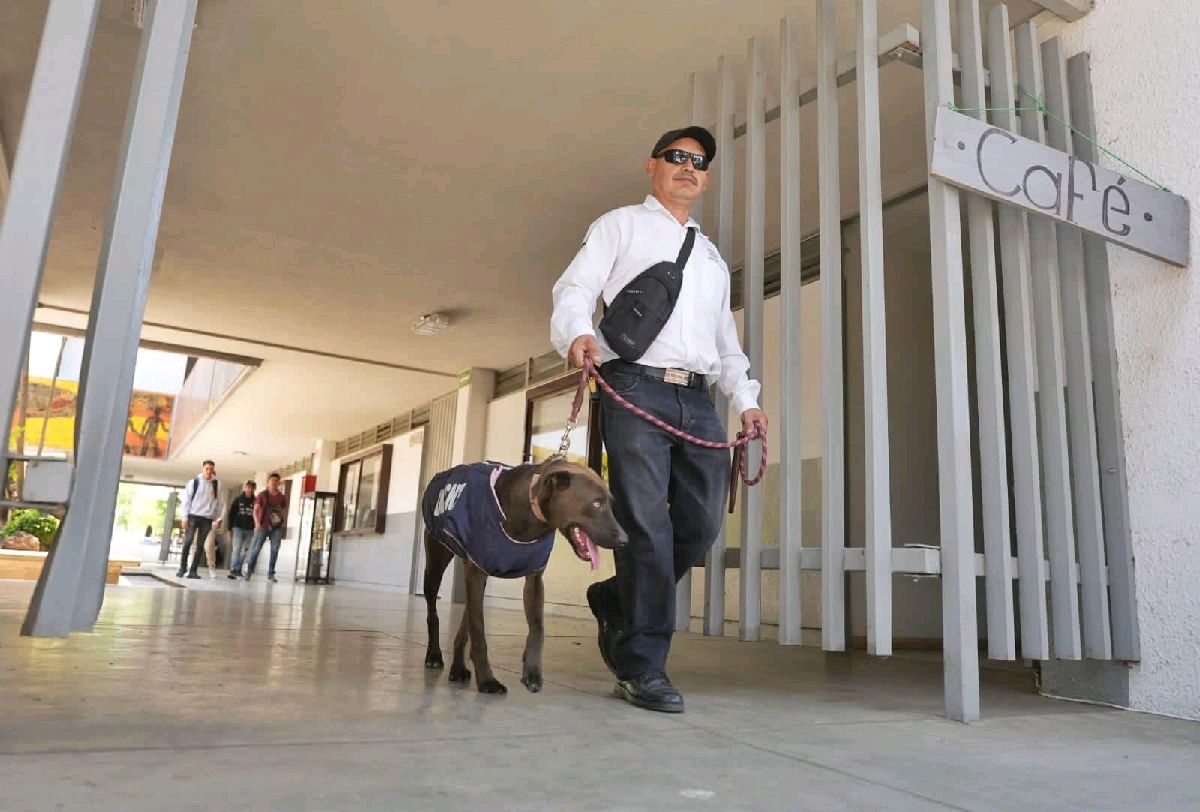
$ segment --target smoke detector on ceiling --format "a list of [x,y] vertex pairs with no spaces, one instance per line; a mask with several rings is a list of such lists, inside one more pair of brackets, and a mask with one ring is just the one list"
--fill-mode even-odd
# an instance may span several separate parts
[[435,312],[422,316],[413,323],[412,328],[417,335],[427,336],[435,334],[447,329],[450,325],[450,318],[445,313]]

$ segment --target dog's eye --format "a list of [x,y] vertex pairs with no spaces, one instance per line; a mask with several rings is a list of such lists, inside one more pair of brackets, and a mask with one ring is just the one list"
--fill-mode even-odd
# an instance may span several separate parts
[[598,499],[592,503],[593,508],[599,509],[603,507],[603,501]]

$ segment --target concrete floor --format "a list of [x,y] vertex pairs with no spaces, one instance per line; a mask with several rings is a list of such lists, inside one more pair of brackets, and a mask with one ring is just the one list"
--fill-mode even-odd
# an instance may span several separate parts
[[942,719],[940,665],[915,659],[824,656],[818,651],[684,635],[677,638],[670,671],[689,702],[687,714],[672,717],[636,710],[608,696],[612,684],[595,651],[592,624],[569,618],[549,618],[544,693],[531,696],[518,683],[525,622],[516,612],[490,609],[490,651],[508,696],[484,696],[446,683],[446,674],[424,670],[424,608],[403,595],[339,586],[327,588],[226,581],[186,581],[189,587],[110,586],[97,632],[64,640],[23,639],[17,634],[33,585],[0,581],[0,810],[378,809],[383,810],[1005,810],[1200,810],[1200,724],[1043,699],[1031,691],[1028,675],[985,671],[984,721],[967,726]]

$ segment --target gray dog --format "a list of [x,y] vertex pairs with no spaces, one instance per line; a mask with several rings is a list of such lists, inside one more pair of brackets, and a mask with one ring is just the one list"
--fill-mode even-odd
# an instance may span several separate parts
[[483,618],[484,589],[489,575],[505,578],[525,577],[523,598],[528,627],[521,682],[533,693],[542,690],[541,661],[544,637],[542,576],[557,532],[562,532],[579,558],[598,568],[598,546],[611,549],[627,544],[627,537],[613,516],[610,492],[602,479],[588,468],[555,457],[540,465],[511,467],[489,462],[458,466],[434,477],[422,496],[426,558],[424,589],[428,610],[428,644],[425,665],[431,669],[443,669],[436,601],[443,574],[455,555],[464,559],[467,596],[466,610],[455,638],[449,680],[458,684],[471,679],[463,657],[468,639],[479,692],[506,694],[506,687],[495,679],[488,661]]

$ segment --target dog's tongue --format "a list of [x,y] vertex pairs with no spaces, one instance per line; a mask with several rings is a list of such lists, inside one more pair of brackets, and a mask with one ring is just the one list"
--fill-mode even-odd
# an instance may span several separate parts
[[584,535],[584,544],[589,556],[590,567],[593,572],[597,571],[600,565],[599,560],[599,552],[597,547],[590,538]]

